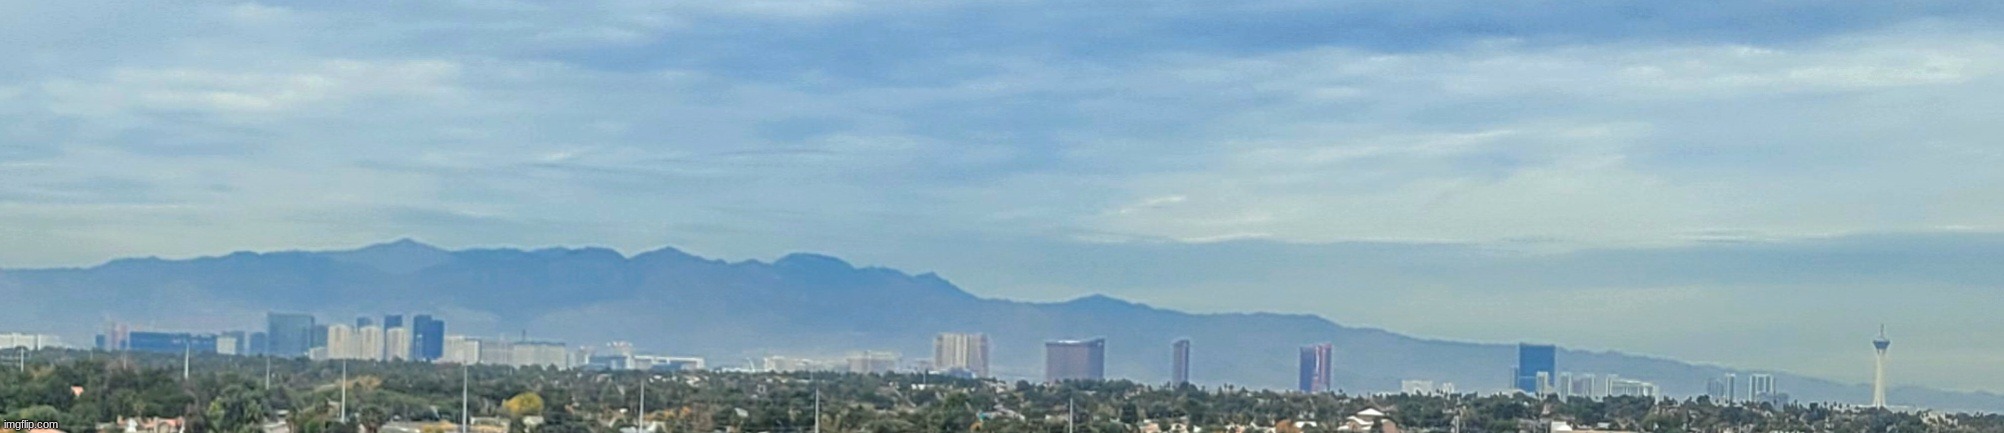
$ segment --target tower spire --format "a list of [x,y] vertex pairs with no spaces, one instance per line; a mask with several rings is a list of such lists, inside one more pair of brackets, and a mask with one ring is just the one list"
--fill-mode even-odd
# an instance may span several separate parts
[[1885,368],[1887,352],[1891,342],[1885,335],[1885,325],[1882,324],[1878,338],[1873,341],[1875,352],[1875,370],[1873,388],[1872,407],[1886,408],[1886,389]]

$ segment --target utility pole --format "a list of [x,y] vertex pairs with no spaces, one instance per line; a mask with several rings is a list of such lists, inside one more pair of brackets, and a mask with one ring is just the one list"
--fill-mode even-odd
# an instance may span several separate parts
[[271,356],[267,354],[268,355],[263,355],[265,363],[265,369],[263,381],[264,389],[268,390],[270,389],[271,371]]
[[646,392],[648,383],[651,381],[651,376],[647,374],[643,374],[643,379],[639,394],[639,411],[637,415],[636,428],[640,429],[643,433],[647,431],[645,424],[646,420],[645,416],[646,412]]
[[1067,412],[1067,433],[1075,433],[1075,397],[1068,397]]
[[340,409],[339,419],[343,424],[347,424],[347,389],[348,385],[347,374],[347,360],[344,358],[341,364]]
[[184,351],[183,380],[186,381],[190,378],[190,372],[191,350],[193,334],[184,334]]
[[470,412],[468,403],[469,375],[469,368],[467,364],[462,363],[462,419],[459,430],[460,433],[467,433],[470,422]]
[[820,433],[821,416],[820,411],[821,402],[820,401],[820,393],[817,387],[814,391],[814,416],[813,433]]

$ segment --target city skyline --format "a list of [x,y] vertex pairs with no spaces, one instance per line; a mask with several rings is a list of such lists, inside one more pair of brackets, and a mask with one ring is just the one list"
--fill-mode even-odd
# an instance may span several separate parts
[[[601,341],[629,339],[630,337],[620,335],[594,335],[593,332],[608,332],[614,334],[626,332],[631,327],[615,324],[603,325],[593,328],[576,328],[551,332],[548,324],[498,323],[490,322],[481,327],[463,328],[455,334],[488,335],[502,335],[504,340],[516,340],[516,331],[534,329],[540,335],[563,335],[567,341]],[[1627,376],[1655,380],[1651,382],[1666,384],[1665,389],[1659,391],[1671,395],[1704,395],[1703,379],[1691,380],[1680,374],[1672,374],[1644,372],[1637,376],[1632,373]],[[1154,355],[1147,358],[1153,358],[1151,371],[1139,372],[1126,369],[1112,376],[1125,379],[1172,382],[1175,377],[1173,353],[1169,363],[1170,370],[1162,370],[1164,364],[1160,354],[1160,346],[1155,346]],[[1493,389],[1496,385],[1494,379],[1464,377],[1451,374],[1447,376],[1437,376],[1428,378],[1448,382],[1471,384],[1467,389],[1478,391]],[[406,254],[413,251],[432,251],[443,254],[458,254],[428,249],[425,245],[406,241],[372,247],[371,250],[394,254]],[[1214,377],[1206,376],[1203,380],[1209,383],[1258,383],[1262,386],[1273,386],[1270,381],[1261,379],[1248,381],[1242,368],[1242,367],[1224,372],[1223,377]],[[876,350],[882,348],[894,348],[907,353],[922,353],[932,352],[937,355],[936,341],[934,337],[928,337],[923,341],[936,344],[933,346],[924,347],[921,352],[903,343],[849,346],[849,350]],[[412,327],[417,326],[419,321],[412,316],[396,313],[388,313],[379,318],[373,313],[360,315],[368,318],[355,323],[368,322],[372,324],[395,322]],[[1854,396],[1869,396],[1869,393],[1831,393],[1827,385],[1811,386],[1811,399],[1831,399],[1846,400],[1859,397]],[[1078,305],[1095,305],[1116,310],[1126,308],[1126,302],[1102,297],[1088,297],[1066,304],[1081,303]],[[318,320],[313,320],[308,325],[309,344],[318,345],[325,345],[328,325],[320,324]],[[1368,385],[1361,385],[1358,390],[1375,390],[1398,389],[1398,380],[1406,378],[1394,377],[1389,382],[1383,378],[1367,381]],[[1007,377],[1037,379],[1039,375],[1023,369],[1026,365],[1016,361],[1012,361],[1006,367],[1013,370],[1000,376]],[[792,263],[806,263],[802,257],[817,257],[810,260],[835,260],[824,256],[791,256],[770,266],[800,266]],[[355,311],[355,307],[334,308],[335,313],[317,313],[317,317],[357,317],[352,313],[341,313],[337,311]],[[241,337],[230,337],[239,342],[248,343],[262,338],[258,332],[245,332]],[[722,359],[743,359],[734,354],[712,351],[701,351],[701,354]],[[1131,364],[1139,361],[1131,354],[1123,354],[1106,362]],[[277,311],[262,313],[268,321],[275,319],[283,320],[292,315]],[[781,349],[783,353],[805,354],[812,356],[815,352],[790,351],[776,346],[769,346],[766,350]],[[1025,352],[1019,346],[1005,351],[1013,356],[1020,356]],[[165,329],[229,329],[231,328],[197,327],[169,327]],[[1626,372],[1623,367],[1597,369],[1603,371]],[[412,334],[410,338],[412,345],[416,345],[422,336]],[[1021,344],[1028,341],[1012,338],[1010,345]],[[1740,393],[1748,393],[1744,386],[1733,387]],[[1735,368],[1741,371],[1761,371],[1767,369],[1753,369]],[[363,310],[384,311],[379,307],[368,307]],[[960,327],[950,327],[947,329],[980,329],[981,328]],[[152,323],[159,320],[158,318],[139,322],[142,323]],[[493,332],[494,329],[509,329],[509,332]],[[1554,382],[1556,378],[1547,375],[1547,382]],[[1032,340],[1052,334],[1047,333],[1035,336]],[[1242,353],[1274,353],[1262,350],[1257,352],[1239,352]],[[611,255],[617,260],[631,260]],[[933,370],[926,367],[912,367],[924,370]],[[1121,339],[1117,341],[1147,341],[1137,340]],[[838,261],[831,261],[842,266],[848,266]],[[1567,345],[1569,351],[1579,350]],[[1158,341],[1173,341],[1173,337]],[[1368,356],[1361,359],[1368,361],[1373,361]],[[473,286],[469,289],[482,290],[477,286]],[[382,339],[392,338],[386,333]],[[252,256],[236,255],[240,258]],[[482,252],[478,254],[493,254],[486,252]],[[829,353],[824,349],[820,353]],[[1288,378],[1292,382],[1297,378]],[[1791,383],[1800,379],[1791,379]],[[1739,398],[1744,400],[1748,398],[1743,396]],[[338,319],[345,322],[349,319]],[[534,317],[532,311],[529,317]],[[87,335],[83,340],[89,340]],[[1204,362],[1207,366],[1211,362]]]
[[[380,322],[369,316],[358,317],[354,326],[341,323],[319,326],[327,335],[307,353],[311,359],[391,361],[409,359],[445,362],[571,368],[704,369],[703,359],[636,354],[627,342],[608,343],[609,355],[625,357],[617,361],[600,360],[596,346],[521,339],[490,339],[458,335],[444,335],[447,357],[425,359],[410,333],[421,323],[436,322],[427,314],[416,315],[408,327],[384,328],[382,324],[404,324],[401,314],[385,314]],[[1665,395],[1655,383],[1616,375],[1558,371],[1557,345],[1519,343],[1510,389],[1531,386],[1533,390],[1511,389],[1507,392],[1593,398],[1627,395],[1656,397]],[[933,359],[906,365],[898,353],[869,350],[850,352],[844,370],[853,373],[883,373],[910,371],[989,377],[973,373],[974,368],[984,369],[989,352],[985,333],[941,332],[933,337]],[[260,355],[243,330],[202,333],[141,330],[115,323],[96,341],[99,350],[238,355]],[[1132,380],[1104,374],[1106,338],[1082,340],[1053,340],[1045,342],[1046,381],[1081,380]],[[1737,372],[1710,380],[1705,393],[1715,401],[1792,404],[1789,394],[1778,390],[1771,373],[1749,373],[1742,389]],[[1334,391],[1334,344],[1318,343],[1300,347],[1298,391],[1314,393]],[[1171,342],[1172,386],[1187,383],[1190,339],[1180,338]],[[16,346],[68,347],[58,337],[17,333],[0,334],[0,349]],[[1436,388],[1433,381],[1404,380],[1399,389],[1407,393],[1457,392],[1450,382]],[[768,358],[764,364],[753,363],[751,371],[789,371],[817,369],[806,364],[779,368]],[[272,312],[266,315],[278,323],[312,315]],[[1874,385],[1872,407],[1886,407],[1881,387]],[[1874,347],[1881,350],[1888,346],[1882,331]],[[400,356],[389,347],[405,347]]]

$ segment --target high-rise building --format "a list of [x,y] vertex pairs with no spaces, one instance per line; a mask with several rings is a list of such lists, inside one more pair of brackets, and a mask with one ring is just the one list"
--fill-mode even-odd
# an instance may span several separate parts
[[230,333],[225,333],[215,336],[215,342],[214,353],[226,355],[236,355],[240,354],[241,332],[232,332]]
[[400,314],[389,314],[384,316],[382,325],[386,329],[391,329],[404,327],[404,316]]
[[216,336],[211,334],[197,334],[182,332],[160,332],[132,331],[127,334],[125,350],[145,352],[180,354],[184,352],[199,353],[215,353],[216,345]]
[[45,348],[56,348],[65,347],[60,338],[54,335],[41,334],[6,333],[0,335],[0,349],[23,348],[31,350],[39,350]]
[[490,340],[482,339],[477,341],[477,352],[472,363],[479,364],[502,365],[515,365],[514,354],[514,343],[503,340]]
[[1088,340],[1071,340],[1049,341],[1045,343],[1046,355],[1046,381],[1053,382],[1072,380],[1105,380],[1105,338],[1095,338]]
[[384,333],[385,360],[407,360],[411,358],[412,336],[412,329],[405,327],[395,327],[387,329]]
[[1547,383],[1541,384],[1539,377],[1541,373],[1548,378],[1553,377],[1556,373],[1556,346],[1547,345],[1519,344],[1519,357],[1515,373],[1516,388],[1524,392],[1536,394],[1551,386]]
[[989,377],[989,343],[985,334],[943,333],[936,336],[934,346],[933,368],[951,374],[960,372],[973,377]]
[[355,320],[355,328],[359,329],[375,325],[375,323],[371,317],[365,316],[358,316]]
[[267,315],[266,341],[268,353],[275,356],[294,357],[306,355],[316,339],[314,335],[314,318],[310,315],[272,312]]
[[433,361],[441,359],[444,355],[445,325],[443,321],[434,319],[429,315],[418,315],[413,318],[412,325],[412,341],[414,357],[420,360]]
[[1597,392],[1594,385],[1597,379],[1595,374],[1587,373],[1582,374],[1574,374],[1570,382],[1562,384],[1569,396],[1587,398],[1596,398],[1605,397]]
[[849,354],[847,358],[848,372],[861,374],[880,373],[890,373],[896,371],[897,366],[900,355],[894,352],[866,351]]
[[1322,343],[1301,347],[1300,352],[1298,378],[1298,389],[1303,392],[1316,393],[1331,391],[1333,372],[1333,345],[1328,343]]
[[1434,381],[1424,380],[1403,380],[1401,383],[1401,393],[1411,395],[1423,395],[1432,394],[1436,392]]
[[254,355],[266,355],[270,353],[268,335],[266,332],[253,332],[249,334],[246,345],[247,353]]
[[326,346],[325,357],[329,359],[356,359],[360,358],[361,347],[354,328],[344,324],[332,324],[327,327]]
[[310,340],[308,346],[310,354],[312,349],[325,349],[327,345],[326,337],[329,335],[327,331],[329,325],[325,324],[316,324],[311,328],[310,335]]
[[568,358],[569,354],[566,345],[560,342],[534,341],[513,342],[509,365],[525,367],[536,366],[543,366],[557,368],[568,368],[570,363]]
[[445,362],[463,364],[479,364],[482,347],[482,341],[471,337],[456,335],[451,335],[442,339],[443,351],[442,356],[437,360]]
[[1738,378],[1736,374],[1732,373],[1728,373],[1724,375],[1723,381],[1726,393],[1725,401],[1729,403],[1734,403],[1742,400],[1738,393]]
[[1609,381],[1609,396],[1623,396],[1656,397],[1661,394],[1659,388],[1653,383],[1635,380],[1612,378]]
[[1172,342],[1171,367],[1171,385],[1181,385],[1190,383],[1190,339],[1179,339]]
[[1708,379],[1706,387],[1706,395],[1712,402],[1717,403],[1727,402],[1729,397],[1729,392],[1726,384],[1723,378],[1718,378],[1714,378]]
[[357,359],[383,360],[385,342],[383,328],[371,325],[356,328],[357,352]]
[[1769,402],[1777,394],[1775,389],[1773,376],[1768,374],[1753,374],[1748,377],[1749,391],[1748,396],[1752,401],[1761,402]]
[[1885,396],[1886,388],[1885,370],[1886,356],[1890,343],[1885,334],[1885,329],[1882,324],[1880,335],[1873,342],[1875,350],[1875,365],[1872,406],[1882,408],[1886,406],[1886,400]]

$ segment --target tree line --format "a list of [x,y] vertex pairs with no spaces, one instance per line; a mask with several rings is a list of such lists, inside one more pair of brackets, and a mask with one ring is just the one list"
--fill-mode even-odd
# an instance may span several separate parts
[[1311,394],[1227,387],[1163,386],[1121,381],[1084,381],[1053,384],[983,380],[924,374],[769,373],[598,371],[418,363],[346,361],[346,411],[341,406],[343,362],[263,357],[197,356],[183,369],[180,355],[45,350],[33,353],[25,368],[0,368],[0,411],[9,420],[57,421],[68,431],[90,431],[97,425],[131,417],[184,417],[191,432],[259,432],[267,422],[283,422],[296,433],[372,432],[391,422],[431,423],[433,430],[468,416],[494,420],[515,433],[613,433],[641,422],[664,432],[790,433],[814,431],[886,433],[954,432],[1053,433],[1066,431],[1127,433],[1186,426],[1212,432],[1282,426],[1281,432],[1320,433],[1367,407],[1382,411],[1405,432],[1545,432],[1552,421],[1617,430],[1658,432],[2004,432],[2004,417],[1994,414],[1912,413],[1818,405],[1720,404],[1704,399],[1660,399],[1633,397],[1564,400],[1517,395],[1370,395]]

